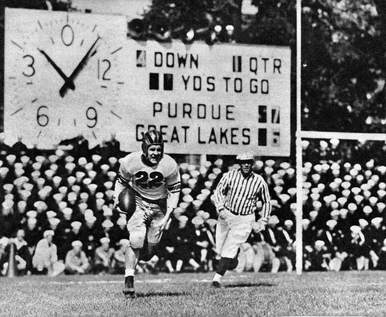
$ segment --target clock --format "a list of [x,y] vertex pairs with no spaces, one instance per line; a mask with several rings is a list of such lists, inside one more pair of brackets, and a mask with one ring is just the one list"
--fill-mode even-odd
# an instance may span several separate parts
[[116,126],[121,126],[126,114],[122,112],[121,96],[126,84],[122,68],[124,53],[123,44],[126,39],[126,18],[122,16],[108,16],[102,15],[17,9],[7,8],[5,14],[5,47],[4,128],[7,141],[13,143],[19,135],[27,145],[37,144],[42,148],[51,148],[61,140],[83,134],[92,145],[110,137]]

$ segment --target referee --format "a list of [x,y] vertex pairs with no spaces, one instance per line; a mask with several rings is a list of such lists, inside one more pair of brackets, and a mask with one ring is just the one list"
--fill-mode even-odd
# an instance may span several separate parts
[[[217,267],[216,273],[212,282],[212,287],[221,287],[221,279],[227,270],[232,270],[236,267],[238,263],[237,259],[240,245],[246,241],[251,233],[252,227],[256,227],[259,231],[264,230],[271,211],[270,197],[267,184],[261,176],[253,172],[252,168],[254,164],[254,156],[250,152],[237,155],[236,159],[241,167],[224,174],[219,183],[213,195],[213,199],[219,215],[216,230],[216,249],[221,258]],[[262,214],[259,220],[255,223],[258,201],[262,201]]]

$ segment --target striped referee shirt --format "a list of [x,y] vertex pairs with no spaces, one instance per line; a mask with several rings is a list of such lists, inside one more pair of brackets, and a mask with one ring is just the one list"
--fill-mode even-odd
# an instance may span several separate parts
[[247,215],[255,213],[259,199],[262,203],[262,218],[267,219],[271,212],[271,207],[270,196],[267,184],[261,176],[253,172],[245,178],[240,169],[233,170],[224,174],[219,183],[214,193],[214,201],[217,208],[222,210],[223,206],[234,214],[241,215]]

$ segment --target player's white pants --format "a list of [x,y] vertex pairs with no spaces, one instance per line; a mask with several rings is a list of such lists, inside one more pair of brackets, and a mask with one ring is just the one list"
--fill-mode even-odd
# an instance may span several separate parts
[[216,227],[216,249],[218,253],[221,257],[232,258],[236,256],[238,249],[242,243],[246,242],[251,232],[252,228],[252,224],[255,220],[255,214],[247,215],[235,215],[226,209],[221,212]]

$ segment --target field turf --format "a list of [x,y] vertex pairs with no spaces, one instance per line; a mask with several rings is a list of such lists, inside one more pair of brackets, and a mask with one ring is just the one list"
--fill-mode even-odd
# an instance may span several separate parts
[[228,273],[224,279],[224,287],[220,289],[211,289],[210,284],[212,274],[175,274],[141,275],[137,277],[137,298],[125,300],[122,294],[123,281],[121,276],[61,276],[53,278],[36,276],[9,278],[0,278],[0,316],[163,316],[314,316],[386,316],[386,272],[340,272],[338,273],[306,273],[301,276],[285,273],[274,274],[264,273],[255,274],[251,273]]

